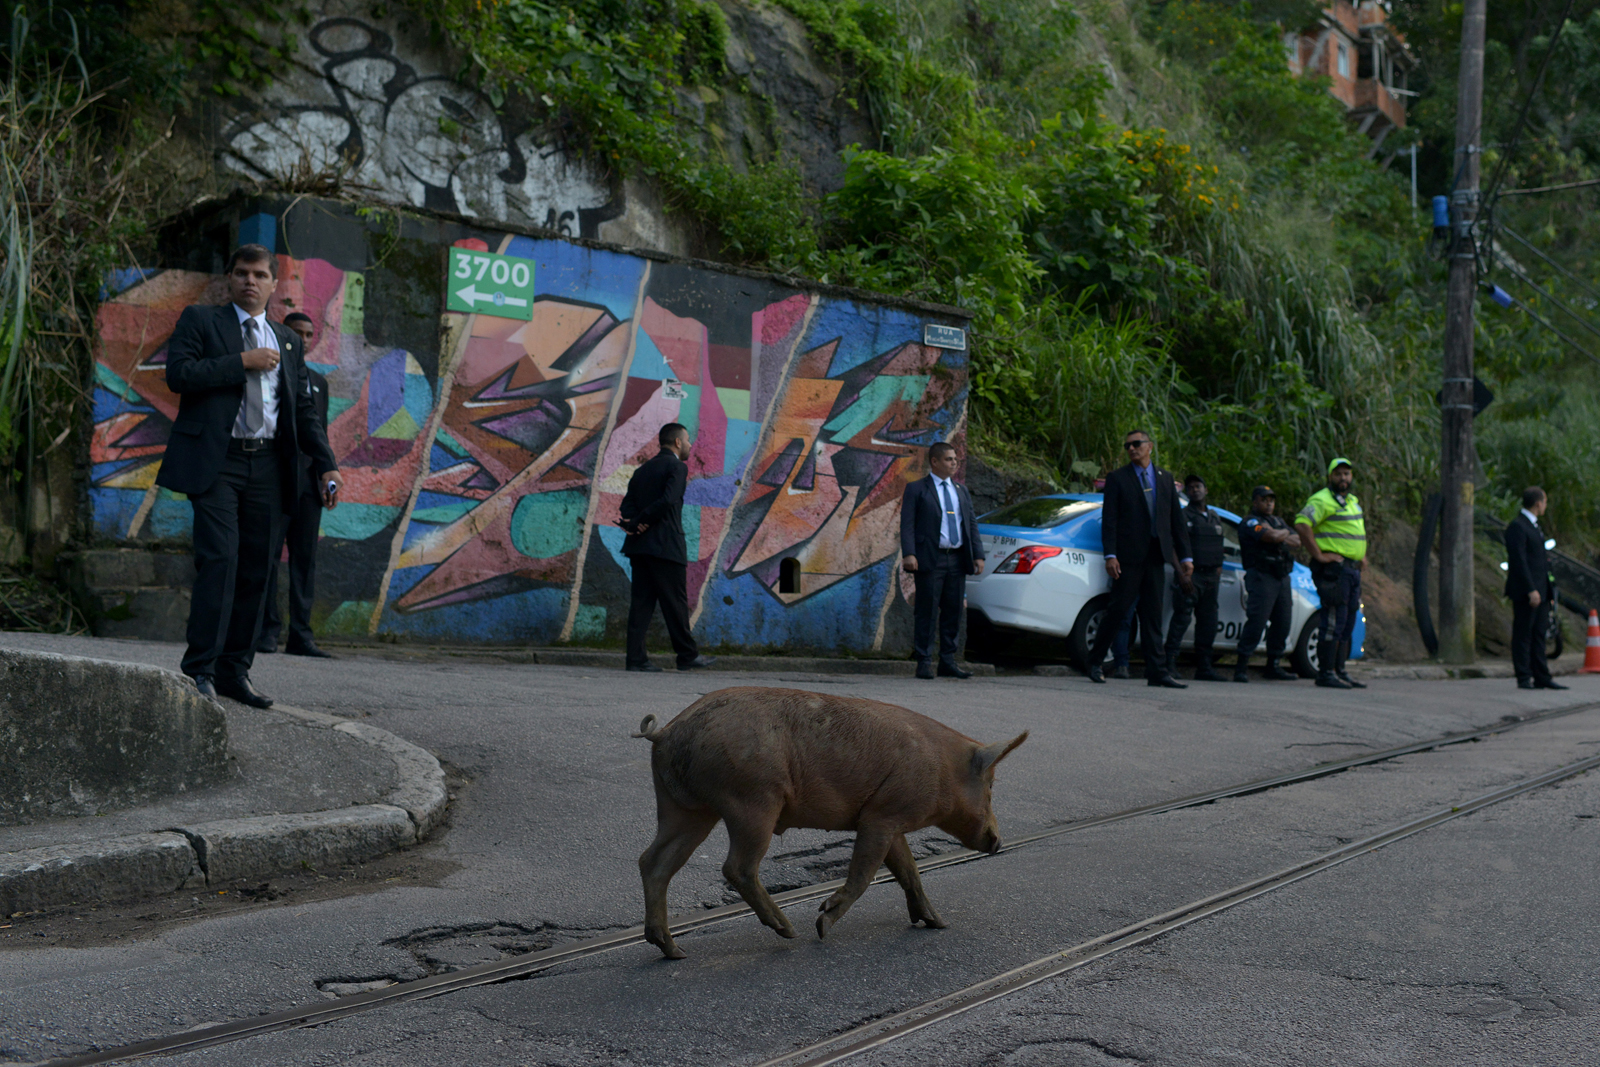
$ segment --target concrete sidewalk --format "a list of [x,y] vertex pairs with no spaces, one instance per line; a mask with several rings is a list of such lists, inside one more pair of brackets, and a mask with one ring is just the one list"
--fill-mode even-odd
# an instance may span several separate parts
[[421,841],[442,820],[447,799],[442,770],[433,755],[377,727],[356,720],[279,705],[264,712],[224,700],[234,774],[228,783],[161,798],[154,802],[84,817],[58,818],[0,826],[0,917],[69,904],[137,899],[184,889],[227,885],[307,866],[318,869],[362,861]]

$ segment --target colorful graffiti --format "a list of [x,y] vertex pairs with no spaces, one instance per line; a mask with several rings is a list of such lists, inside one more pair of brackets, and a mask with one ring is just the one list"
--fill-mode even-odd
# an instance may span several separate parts
[[[443,313],[437,351],[410,350],[368,340],[365,274],[322,259],[280,256],[281,283],[269,315],[304,309],[319,324],[310,359],[330,380],[330,440],[347,476],[346,501],[323,516],[323,551],[339,562],[319,596],[317,616],[322,631],[497,642],[618,640],[625,624],[629,567],[615,519],[631,473],[656,451],[655,433],[665,422],[684,422],[694,437],[684,515],[696,627],[709,644],[896,649],[910,624],[905,592],[897,579],[899,502],[906,482],[924,474],[926,445],[961,436],[966,377],[961,356],[920,344],[925,316],[908,309],[821,297],[762,281],[551,240],[458,236],[454,244],[527,258],[536,264],[532,321]],[[169,270],[138,283],[102,307],[91,495],[98,532],[122,542],[186,537],[188,505],[152,484],[176,402],[162,380],[165,338],[185,303],[223,300],[219,278]],[[443,308],[443,272],[429,284]]]

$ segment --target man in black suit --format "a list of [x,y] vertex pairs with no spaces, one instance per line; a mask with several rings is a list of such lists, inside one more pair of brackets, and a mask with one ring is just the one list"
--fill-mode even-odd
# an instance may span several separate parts
[[265,589],[282,514],[300,494],[301,454],[308,455],[327,507],[334,507],[342,479],[313,405],[299,338],[293,331],[265,319],[264,310],[277,282],[277,259],[264,246],[246,244],[232,253],[226,270],[231,304],[185,308],[168,342],[166,382],[181,399],[156,484],[188,496],[193,509],[196,574],[182,668],[205,696],[226,696],[256,707],[270,707],[272,701],[254,689],[248,677],[258,639]]
[[972,675],[956,663],[957,638],[964,605],[965,576],[982,572],[985,556],[974,509],[965,487],[952,480],[960,461],[953,445],[940,441],[929,448],[930,474],[907,486],[902,500],[901,521],[902,567],[915,578],[914,647],[918,662],[917,678],[930,679],[937,677],[932,663],[935,610],[939,617],[939,651],[938,676],[967,678]]
[[1519,689],[1566,689],[1565,685],[1555,682],[1548,668],[1545,646],[1552,598],[1544,531],[1540,530],[1539,519],[1547,509],[1547,496],[1540,487],[1530,487],[1523,492],[1523,508],[1503,532],[1508,561],[1508,571],[1505,592],[1513,607],[1512,658]]
[[[312,472],[310,456],[302,453],[300,460],[303,471],[301,491],[285,520],[279,547],[272,552],[272,562],[264,600],[264,616],[257,652],[275,653],[283,625],[277,602],[282,547],[288,548],[289,598],[289,635],[285,650],[287,654],[323,658],[334,658],[316,644],[310,624],[310,616],[314,597],[315,561],[322,511],[321,491]],[[325,434],[327,427],[328,387],[326,377],[308,366],[307,370],[315,411]],[[311,352],[316,328],[311,317],[303,312],[292,312],[282,321],[302,339],[301,353]]]
[[683,424],[668,423],[658,433],[659,454],[639,467],[633,474],[621,505],[618,525],[628,533],[621,551],[631,560],[632,590],[627,635],[626,670],[658,673],[663,669],[650,663],[644,641],[658,601],[676,656],[678,670],[705,668],[716,661],[700,654],[690,628],[687,594],[687,549],[681,518],[690,449],[689,433]]
[[1153,686],[1187,688],[1171,675],[1160,639],[1166,564],[1174,564],[1180,584],[1189,585],[1194,571],[1191,548],[1173,476],[1153,463],[1153,441],[1145,431],[1135,430],[1125,435],[1124,446],[1131,461],[1106,477],[1102,514],[1102,538],[1106,570],[1113,582],[1110,603],[1089,654],[1087,673],[1092,682],[1104,683],[1102,665],[1113,638],[1115,625],[1137,601],[1147,683]]

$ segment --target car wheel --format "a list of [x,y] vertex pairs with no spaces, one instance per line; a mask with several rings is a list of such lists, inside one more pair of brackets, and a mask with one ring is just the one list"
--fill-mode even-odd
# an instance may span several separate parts
[[1317,678],[1319,671],[1319,643],[1317,639],[1318,628],[1317,624],[1318,616],[1314,613],[1304,626],[1294,649],[1292,660],[1293,666],[1298,675],[1303,678]]
[[970,660],[974,659],[984,662],[992,662],[995,645],[993,626],[986,615],[979,611],[969,609],[966,614],[966,634],[965,657]]
[[1071,660],[1081,669],[1088,671],[1090,651],[1098,636],[1105,619],[1110,600],[1109,595],[1103,595],[1090,601],[1080,612],[1068,637],[1068,649]]

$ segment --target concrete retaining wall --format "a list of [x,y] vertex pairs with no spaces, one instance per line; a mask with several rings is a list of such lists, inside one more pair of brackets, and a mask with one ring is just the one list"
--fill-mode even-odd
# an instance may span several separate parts
[[178,675],[157,668],[45,653],[0,648],[0,823],[19,823],[41,818],[89,814],[219,782],[229,773],[227,724],[219,705],[203,698]]

